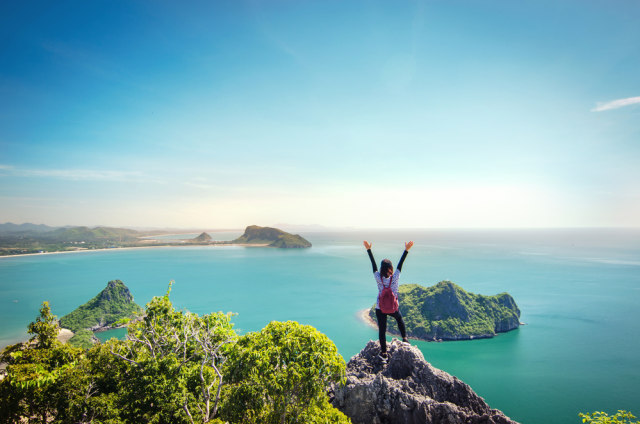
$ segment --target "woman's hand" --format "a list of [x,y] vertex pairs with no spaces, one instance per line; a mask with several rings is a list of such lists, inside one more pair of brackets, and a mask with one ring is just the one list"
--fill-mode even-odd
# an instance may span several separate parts
[[365,248],[368,250],[371,249],[372,245],[372,244],[365,240],[363,243]]
[[414,243],[413,241],[408,241],[410,242],[405,242],[405,250],[408,251],[410,250]]

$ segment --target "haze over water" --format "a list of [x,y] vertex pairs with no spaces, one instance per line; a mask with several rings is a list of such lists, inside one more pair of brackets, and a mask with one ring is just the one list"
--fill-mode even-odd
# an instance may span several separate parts
[[640,410],[640,312],[637,305],[640,294],[640,230],[534,230],[422,231],[384,231],[301,234],[314,243],[311,249],[297,250],[233,247],[171,247],[0,258],[0,346],[26,337],[26,325],[36,317],[40,302],[49,299],[54,313],[61,317],[94,296],[112,279],[123,279],[140,305],[165,292],[169,280],[175,280],[171,296],[175,306],[201,314],[220,310],[238,313],[233,320],[239,332],[257,331],[273,320],[294,320],[311,325],[330,336],[347,361],[378,333],[357,318],[358,312],[373,305],[376,293],[369,262],[361,243],[364,238],[373,242],[373,251],[377,261],[387,257],[396,263],[407,240],[413,239],[416,243],[403,267],[401,282],[429,286],[448,278],[470,292],[491,295],[506,291],[516,299],[526,326],[492,339],[457,342],[432,343],[412,341],[432,364],[464,380],[491,405],[524,424],[579,422],[577,412],[599,410]]

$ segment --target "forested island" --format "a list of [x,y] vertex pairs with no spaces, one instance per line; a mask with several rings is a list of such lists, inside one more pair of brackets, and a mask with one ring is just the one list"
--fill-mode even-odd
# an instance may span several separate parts
[[7,223],[0,225],[0,256],[43,253],[83,251],[100,249],[194,245],[237,245],[258,246],[282,248],[306,248],[311,247],[311,243],[299,235],[291,234],[276,228],[254,226],[248,226],[243,235],[234,240],[216,241],[205,231],[195,238],[180,240],[164,240],[160,238],[153,238],[164,236],[163,232],[138,231],[133,229],[106,227],[97,227],[91,228],[83,226],[73,227],[49,227],[45,225],[23,224],[19,225]]
[[[497,333],[509,331],[518,328],[520,324],[520,311],[512,297],[507,293],[490,296],[478,295],[466,291],[461,287],[449,281],[442,281],[437,284],[428,288],[415,284],[404,284],[399,286],[399,297],[400,311],[403,317],[408,335],[414,338],[428,341],[443,340],[467,340],[477,338],[487,338],[494,337]],[[399,334],[395,320],[389,320],[388,331],[394,334]],[[375,304],[369,312],[370,319],[375,320]]]
[[71,345],[79,347],[90,348],[94,340],[93,332],[124,326],[142,317],[143,309],[135,303],[130,291],[121,280],[113,280],[108,282],[107,287],[93,298],[70,313],[60,318],[60,327],[70,329],[74,334],[70,341]]

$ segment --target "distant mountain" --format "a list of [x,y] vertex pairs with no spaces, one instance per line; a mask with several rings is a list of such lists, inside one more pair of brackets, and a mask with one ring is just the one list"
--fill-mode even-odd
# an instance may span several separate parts
[[70,313],[64,316],[60,320],[60,326],[76,332],[83,329],[95,330],[103,327],[110,326],[119,321],[126,320],[140,316],[143,312],[141,307],[135,303],[130,291],[121,280],[113,280],[108,282],[107,287],[96,296]]
[[0,234],[25,233],[43,233],[55,230],[58,227],[52,227],[42,224],[33,224],[29,223],[17,224],[9,223],[0,224]]
[[77,242],[86,241],[84,242],[103,240],[121,241],[134,240],[141,234],[138,231],[120,228],[102,227],[89,228],[84,226],[79,227],[61,228],[41,235],[42,239],[55,240],[61,242]]
[[[463,340],[494,337],[496,333],[509,331],[519,327],[520,311],[513,298],[507,293],[490,296],[480,295],[468,292],[461,287],[449,281],[442,281],[434,286],[428,288],[415,284],[404,284],[399,286],[399,297],[400,311],[403,316],[408,336],[424,340]],[[394,320],[389,320],[389,331],[397,335],[398,331]],[[370,316],[375,320],[375,304],[370,311]]]
[[252,225],[246,228],[244,234],[240,237],[232,241],[232,243],[247,244],[266,244],[270,247],[285,248],[308,248],[312,246],[310,242],[298,235],[294,235],[275,228]]

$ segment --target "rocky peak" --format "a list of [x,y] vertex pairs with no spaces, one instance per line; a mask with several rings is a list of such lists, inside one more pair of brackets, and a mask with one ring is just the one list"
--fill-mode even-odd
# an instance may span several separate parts
[[100,300],[106,301],[110,301],[116,299],[122,299],[127,302],[133,302],[133,297],[129,289],[124,284],[121,280],[112,280],[108,282],[107,286],[104,290],[100,292],[98,296]]
[[370,341],[360,353],[351,358],[347,366],[347,383],[343,386],[333,386],[332,391],[332,402],[334,406],[350,417],[353,423],[381,424],[385,423],[464,424],[517,424],[498,410],[492,409],[465,383],[453,376],[430,365],[417,347],[402,344],[399,340],[395,339],[388,345],[389,361],[385,365],[378,356],[380,350],[379,341]]

